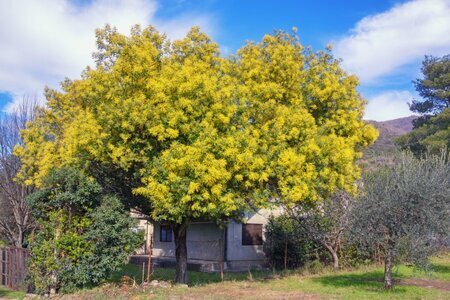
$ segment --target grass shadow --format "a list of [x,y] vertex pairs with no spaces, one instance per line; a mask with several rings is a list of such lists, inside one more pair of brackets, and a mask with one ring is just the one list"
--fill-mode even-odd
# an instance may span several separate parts
[[[319,283],[325,286],[332,286],[338,288],[350,288],[359,290],[364,291],[381,292],[386,291],[383,287],[383,271],[377,270],[360,273],[350,273],[327,275],[323,275],[319,277],[313,278],[311,280]],[[405,288],[394,286],[393,292],[405,292]],[[395,279],[397,279],[403,276],[399,276]]]
[[[265,279],[273,273],[271,271],[251,270],[248,272],[224,272],[224,281],[245,281],[249,280],[260,281]],[[115,283],[120,283],[123,275],[135,280],[137,284],[140,284],[142,280],[142,266],[131,264],[126,264],[117,272],[113,273],[109,281]],[[209,273],[193,271],[188,271],[189,286],[199,286],[214,283],[223,282],[220,273]],[[175,275],[175,269],[171,268],[155,268],[151,276],[151,280],[155,280],[173,282]]]
[[450,265],[436,264],[433,263],[431,269],[432,272],[437,274],[438,275],[445,276],[449,276],[450,272]]

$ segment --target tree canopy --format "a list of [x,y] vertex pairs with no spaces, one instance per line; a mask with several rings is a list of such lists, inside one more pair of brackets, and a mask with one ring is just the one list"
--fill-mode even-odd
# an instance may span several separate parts
[[417,91],[422,98],[421,100],[414,100],[410,106],[410,110],[421,115],[417,119],[413,121],[414,129],[413,131],[399,138],[396,142],[404,149],[408,149],[417,155],[421,155],[428,151],[438,153],[443,148],[450,146],[450,55],[446,55],[441,57],[426,56],[423,62],[422,69],[423,77],[413,81]]
[[392,265],[401,260],[402,253],[406,261],[418,267],[425,267],[429,257],[439,249],[439,242],[448,240],[450,221],[449,211],[450,197],[450,166],[447,153],[443,152],[439,155],[429,155],[420,159],[414,157],[409,151],[397,155],[393,164],[370,173],[366,174],[362,191],[359,200],[354,207],[350,226],[354,240],[365,246],[373,249],[375,245],[379,244],[383,245],[385,261],[385,288],[391,288],[393,284],[391,276]]
[[[39,185],[51,169],[66,166],[75,166],[84,169],[100,182],[111,173],[97,170],[112,170],[125,178],[119,184],[128,186],[129,196],[139,200],[134,203],[155,220],[169,222],[174,227],[177,257],[185,255],[185,231],[190,221],[206,218],[218,222],[241,217],[244,211],[266,205],[271,197],[290,203],[318,200],[337,189],[353,190],[360,171],[354,161],[361,157],[363,148],[373,142],[377,135],[376,130],[362,120],[364,101],[356,90],[358,78],[346,74],[328,50],[316,53],[301,46],[296,36],[282,32],[266,35],[260,43],[248,43],[233,56],[226,58],[220,55],[219,46],[197,28],[191,29],[183,39],[172,41],[152,27],[134,27],[129,37],[108,26],[97,31],[96,68],[86,68],[79,80],[66,80],[61,85],[61,91],[46,89],[47,106],[23,133],[25,145],[15,150],[23,162],[21,177],[29,184]],[[187,281],[183,274],[177,281]]]
[[450,106],[450,55],[446,55],[442,57],[425,56],[421,70],[424,78],[415,79],[414,83],[416,90],[422,98],[421,100],[414,100],[409,109],[413,112],[423,115],[414,122],[414,127],[418,128],[428,120],[430,116],[435,116]]
[[436,116],[430,118],[425,124],[409,133],[398,138],[397,143],[401,145],[405,149],[410,149],[413,153],[421,155],[427,151],[438,153],[443,149],[450,149],[450,109],[449,107]]

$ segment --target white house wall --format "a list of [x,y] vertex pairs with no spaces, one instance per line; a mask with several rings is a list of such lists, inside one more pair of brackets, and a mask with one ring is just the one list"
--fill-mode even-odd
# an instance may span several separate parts
[[[242,223],[230,222],[228,229],[227,256],[227,261],[264,261],[265,259],[264,246],[262,245],[242,245]],[[247,217],[246,224],[259,224],[263,225],[263,243],[264,245],[265,239],[265,225],[267,224],[268,220],[271,215],[279,215],[281,211],[277,210],[271,210],[263,209],[255,213],[248,214]]]
[[[217,226],[215,223],[206,222],[204,223],[194,223],[189,226],[187,234],[188,259],[220,261],[225,257],[231,268],[249,265],[257,265],[263,263],[266,259],[263,245],[242,245],[242,223],[229,222],[226,232],[227,237],[226,246],[226,253],[224,253],[224,241],[225,231]],[[160,224],[153,224],[153,255],[159,257],[164,257],[175,258],[175,251],[174,237],[172,233],[172,242],[160,242]],[[261,210],[256,213],[248,214],[245,223],[252,224],[259,224],[263,225],[263,243],[265,240],[264,230],[270,216],[280,214],[282,210]]]
[[[210,260],[220,261],[223,257],[223,249],[224,231],[215,224],[213,223],[194,223],[189,226],[187,233],[187,241],[188,257],[189,259]],[[174,237],[172,233],[172,242],[160,242],[160,224],[154,224],[154,233],[153,240],[154,238],[153,254],[154,256],[167,257],[175,257],[175,248]]]

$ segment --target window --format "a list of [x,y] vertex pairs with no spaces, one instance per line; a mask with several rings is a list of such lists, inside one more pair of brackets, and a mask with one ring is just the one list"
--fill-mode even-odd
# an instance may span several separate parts
[[160,241],[163,242],[172,242],[172,231],[170,226],[168,225],[161,225],[160,228]]
[[262,245],[263,243],[262,224],[242,224],[242,245]]

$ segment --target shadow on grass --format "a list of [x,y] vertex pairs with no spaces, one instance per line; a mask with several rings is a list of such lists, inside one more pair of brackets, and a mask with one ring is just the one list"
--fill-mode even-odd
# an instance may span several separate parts
[[[350,288],[364,291],[383,292],[381,291],[390,292],[392,291],[385,290],[383,286],[383,271],[376,270],[363,273],[351,273],[328,275],[323,275],[316,278],[312,278],[312,280],[326,286],[332,286],[338,288]],[[405,292],[405,289],[394,285],[392,292]],[[395,275],[393,274],[396,279]]]
[[[119,271],[112,274],[110,281],[119,284],[124,276],[134,279],[138,285],[142,282],[142,266],[131,264],[126,264]],[[220,273],[209,273],[193,271],[188,271],[189,286],[199,286],[212,283],[223,282]],[[224,281],[233,281],[262,280],[268,277],[273,272],[254,270],[249,272],[238,272],[240,273],[228,272],[224,272]],[[175,269],[171,268],[155,268],[151,275],[151,280],[168,281],[173,282],[175,275]]]
[[441,274],[442,275],[446,275],[450,274],[450,265],[436,264],[432,264],[432,266],[431,271],[435,273]]

